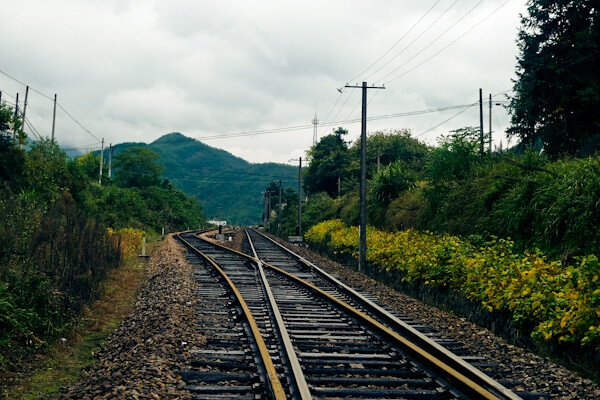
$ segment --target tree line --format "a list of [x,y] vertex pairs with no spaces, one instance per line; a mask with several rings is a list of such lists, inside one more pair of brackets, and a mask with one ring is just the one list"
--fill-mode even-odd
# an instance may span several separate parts
[[[528,14],[522,17],[517,43],[519,49],[514,86],[508,109],[511,114],[511,125],[507,132],[509,136],[518,140],[519,144],[508,152],[495,152],[482,157],[478,152],[478,128],[467,127],[450,132],[441,138],[437,146],[429,146],[412,137],[408,129],[372,133],[367,141],[368,189],[368,223],[389,230],[414,228],[462,235],[501,236],[513,238],[520,247],[538,247],[550,254],[567,258],[577,254],[597,252],[600,236],[594,227],[599,221],[597,201],[600,196],[597,152],[600,148],[600,79],[598,73],[600,62],[600,23],[597,2],[590,0],[528,0]],[[357,225],[359,208],[358,186],[360,142],[347,143],[344,138],[348,131],[341,127],[321,139],[307,154],[313,160],[304,172],[303,229],[327,219],[338,218],[350,225]],[[293,234],[296,224],[297,207],[292,189],[285,189],[283,219],[284,234]],[[273,217],[277,214],[278,193],[271,184]]]
[[44,348],[55,338],[66,333],[76,321],[81,310],[98,296],[101,285],[109,271],[119,266],[122,260],[120,236],[110,234],[109,229],[134,228],[155,236],[164,227],[167,231],[184,230],[204,222],[201,206],[196,200],[188,197],[169,182],[161,178],[162,170],[156,153],[144,148],[130,148],[116,156],[113,180],[104,174],[101,186],[98,182],[100,155],[91,153],[70,159],[54,140],[46,139],[29,142],[21,128],[22,122],[11,107],[0,103],[0,213],[2,220],[0,227],[0,349],[0,366],[9,364],[14,357]]

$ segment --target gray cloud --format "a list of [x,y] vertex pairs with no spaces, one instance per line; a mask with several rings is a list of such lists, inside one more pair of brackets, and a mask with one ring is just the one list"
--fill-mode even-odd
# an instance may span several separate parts
[[[51,96],[58,92],[59,100],[88,130],[109,142],[150,141],[173,130],[197,137],[309,124],[316,110],[322,123],[340,94],[335,89],[358,74],[391,47],[434,2],[410,1],[302,1],[140,1],[6,0],[0,20],[2,61],[0,69]],[[477,0],[461,0],[397,59],[370,78],[368,82],[388,83],[386,91],[379,92],[369,105],[369,115],[380,115],[475,102],[479,86],[488,94],[510,89],[515,65],[518,13],[524,11],[524,1],[512,1],[451,47],[400,79],[387,82],[441,49],[502,4],[502,0],[488,0],[415,59],[384,80],[380,77],[409,59],[476,4]],[[231,139],[210,140],[206,143],[229,150],[252,161],[283,161],[302,154],[312,142],[312,128],[297,131]],[[417,135],[457,113],[456,111],[369,122],[369,130],[411,128]],[[66,146],[83,146],[96,141],[59,111],[57,126],[57,140]],[[50,132],[52,102],[32,92],[30,100],[31,122],[43,135]],[[479,123],[475,107],[420,138],[431,141],[451,129]],[[359,90],[343,96],[332,114],[338,120],[359,117]],[[449,6],[452,0],[442,0],[414,31],[403,40],[389,56],[406,46]],[[7,96],[25,92],[23,87],[0,74],[0,88]],[[494,125],[504,129],[508,121],[505,111],[494,106]],[[359,124],[348,125],[351,139],[358,136]],[[321,127],[320,135],[330,132],[332,127]],[[345,108],[338,110],[349,95]]]

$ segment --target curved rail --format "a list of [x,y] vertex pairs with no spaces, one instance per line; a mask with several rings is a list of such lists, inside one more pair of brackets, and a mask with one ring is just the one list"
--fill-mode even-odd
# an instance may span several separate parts
[[[345,290],[360,298],[362,302],[368,303],[386,313],[388,318],[394,318],[410,334],[408,338],[400,334],[372,317],[326,292],[320,288],[258,258],[246,254],[221,245],[203,235],[196,235],[200,238],[228,251],[245,257],[255,262],[260,262],[270,269],[302,286],[356,317],[409,352],[419,360],[473,399],[484,399],[489,400],[496,399],[517,400],[521,398],[509,390],[433,341],[356,292],[318,267],[277,243],[272,241],[288,252],[292,253],[306,265],[327,277]],[[418,338],[418,344],[414,343],[413,338]]]
[[299,395],[302,400],[307,400],[312,399],[312,396],[292,343],[275,299],[267,280],[262,263],[258,257],[255,249],[249,236],[247,236],[253,253],[257,262],[261,279],[263,283],[281,336],[288,359],[295,379],[295,384]]
[[251,230],[260,235],[297,259],[306,266],[316,271],[327,280],[339,287],[353,298],[357,299],[370,310],[382,316],[394,328],[399,331],[404,335],[412,342],[418,343],[420,347],[426,347],[429,353],[435,357],[436,361],[449,366],[454,370],[461,371],[461,375],[468,377],[469,380],[484,388],[489,388],[490,392],[503,396],[499,398],[511,400],[522,400],[522,398],[482,372],[434,341],[372,301],[366,298],[352,288],[332,276],[322,269],[286,247],[264,234],[255,230]]
[[277,375],[273,361],[268,351],[268,349],[260,332],[257,324],[250,310],[241,294],[235,285],[223,270],[209,257],[192,245],[177,233],[176,237],[188,246],[191,250],[199,255],[209,263],[221,275],[231,288],[244,313],[250,327],[259,351],[261,359],[265,368],[274,399],[279,400],[286,400],[285,392]]

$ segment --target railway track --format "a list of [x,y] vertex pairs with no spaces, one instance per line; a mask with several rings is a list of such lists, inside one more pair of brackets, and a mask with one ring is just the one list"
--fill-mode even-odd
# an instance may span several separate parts
[[189,390],[200,398],[306,399],[315,398],[424,399],[522,399],[466,361],[486,367],[485,360],[463,354],[464,350],[457,342],[436,340],[435,332],[387,311],[373,299],[361,295],[301,257],[293,253],[258,232],[247,231],[250,256],[221,247],[190,233],[177,235],[186,245],[188,259],[197,265],[196,277],[202,285],[202,326],[207,336],[207,349],[197,353],[198,359],[181,374]]

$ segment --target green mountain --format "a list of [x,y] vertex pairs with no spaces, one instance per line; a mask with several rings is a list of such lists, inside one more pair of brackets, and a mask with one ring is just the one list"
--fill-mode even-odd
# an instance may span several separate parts
[[262,192],[271,181],[282,179],[284,187],[298,188],[297,167],[274,163],[250,163],[226,151],[209,146],[197,140],[185,136],[180,133],[170,133],[149,144],[128,142],[114,146],[113,157],[128,147],[147,147],[160,155],[159,161],[166,167],[163,176],[187,194],[196,198],[201,202],[206,218],[225,220],[233,224],[255,224],[259,222],[262,214],[263,200]]

